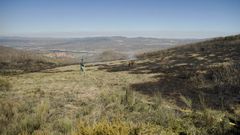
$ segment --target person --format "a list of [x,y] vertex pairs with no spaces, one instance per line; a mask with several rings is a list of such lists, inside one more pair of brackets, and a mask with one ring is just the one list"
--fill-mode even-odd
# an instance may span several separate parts
[[80,64],[80,71],[84,73],[85,75],[85,66],[83,60],[83,59],[82,57]]
[[130,60],[128,63],[128,67],[133,67],[135,62],[134,60]]

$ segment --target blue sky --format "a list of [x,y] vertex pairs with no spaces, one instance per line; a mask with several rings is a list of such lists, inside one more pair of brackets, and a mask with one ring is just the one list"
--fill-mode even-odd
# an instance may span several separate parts
[[5,36],[68,36],[70,37],[87,36],[141,36],[171,38],[202,38],[235,34],[240,33],[240,0],[0,0],[0,35]]

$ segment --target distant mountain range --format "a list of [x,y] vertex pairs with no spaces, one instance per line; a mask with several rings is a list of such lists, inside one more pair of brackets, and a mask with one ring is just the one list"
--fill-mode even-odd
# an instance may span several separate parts
[[77,51],[96,51],[96,52],[104,50],[109,49],[117,51],[124,51],[131,52],[129,51],[151,50],[167,48],[175,46],[180,45],[196,42],[201,40],[193,39],[167,39],[149,38],[145,38],[141,37],[131,38],[117,36],[115,37],[100,37],[78,38],[36,38],[14,37],[0,37],[0,45],[2,46],[6,46],[20,49],[37,50],[43,51],[50,50],[54,50]]

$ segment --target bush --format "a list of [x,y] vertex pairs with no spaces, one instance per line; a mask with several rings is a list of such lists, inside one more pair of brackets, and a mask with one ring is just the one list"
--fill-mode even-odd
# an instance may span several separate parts
[[158,133],[165,134],[173,134],[173,132],[169,131],[165,131],[160,127],[155,125],[142,123],[143,124],[133,124],[132,122],[119,120],[114,119],[116,120],[109,121],[105,119],[103,119],[93,124],[90,124],[85,121],[79,121],[77,125],[76,131],[73,132],[73,135],[132,135],[151,134],[160,134]]
[[17,103],[10,101],[5,101],[1,100],[0,103],[0,134],[8,134],[6,135],[18,134],[19,132],[19,128],[17,127],[18,123],[17,122],[17,118],[19,117],[18,110],[19,105]]
[[227,131],[230,130],[231,126],[228,119],[226,118],[224,113],[221,113],[217,111],[214,111],[210,109],[206,109],[202,112],[196,112],[192,113],[192,120],[194,124],[198,129],[201,134],[215,134],[213,135],[223,134]]
[[50,105],[45,102],[40,103],[35,109],[29,108],[33,110],[33,112],[31,111],[27,111],[29,110],[25,107],[28,106],[21,103],[18,103],[10,101],[0,101],[0,134],[7,135],[12,135],[21,134],[25,135],[32,134],[40,134],[44,132],[40,132],[44,129],[44,126],[46,126],[49,112],[49,106]]
[[102,120],[102,121],[95,123],[97,124],[90,125],[83,122],[79,122],[78,124],[77,133],[75,134],[80,135],[118,135],[128,135],[130,132],[131,127],[130,125],[119,121],[109,122],[106,120]]
[[7,80],[0,78],[0,91],[9,91],[10,90],[10,86],[11,86],[9,82]]
[[54,124],[53,126],[55,130],[56,130],[64,134],[70,133],[70,132],[72,129],[72,120],[71,120],[68,118],[61,118],[63,119],[58,119]]
[[226,85],[230,87],[231,86],[239,86],[240,84],[240,76],[239,78],[240,70],[240,66],[238,64],[230,63],[222,63],[222,64],[216,67],[213,67],[211,70],[211,71],[213,75],[214,83],[219,86],[226,86]]
[[186,96],[180,95],[180,98],[183,103],[189,108],[191,109],[192,107],[192,100],[189,98],[184,97]]

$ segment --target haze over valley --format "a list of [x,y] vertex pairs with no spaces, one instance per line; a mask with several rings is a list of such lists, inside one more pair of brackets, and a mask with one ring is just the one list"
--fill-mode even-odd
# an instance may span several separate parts
[[121,54],[121,57],[115,57],[115,59],[126,59],[132,55],[136,55],[140,53],[152,51],[157,50],[165,49],[177,46],[196,42],[203,41],[199,39],[170,39],[148,38],[140,37],[132,38],[116,36],[114,37],[100,37],[78,38],[35,38],[13,37],[0,37],[0,45],[14,48],[24,50],[32,51],[43,54],[50,57],[63,57],[76,58],[78,59],[84,57],[88,61],[102,61],[97,56],[102,53],[108,51],[106,52],[112,51]]

